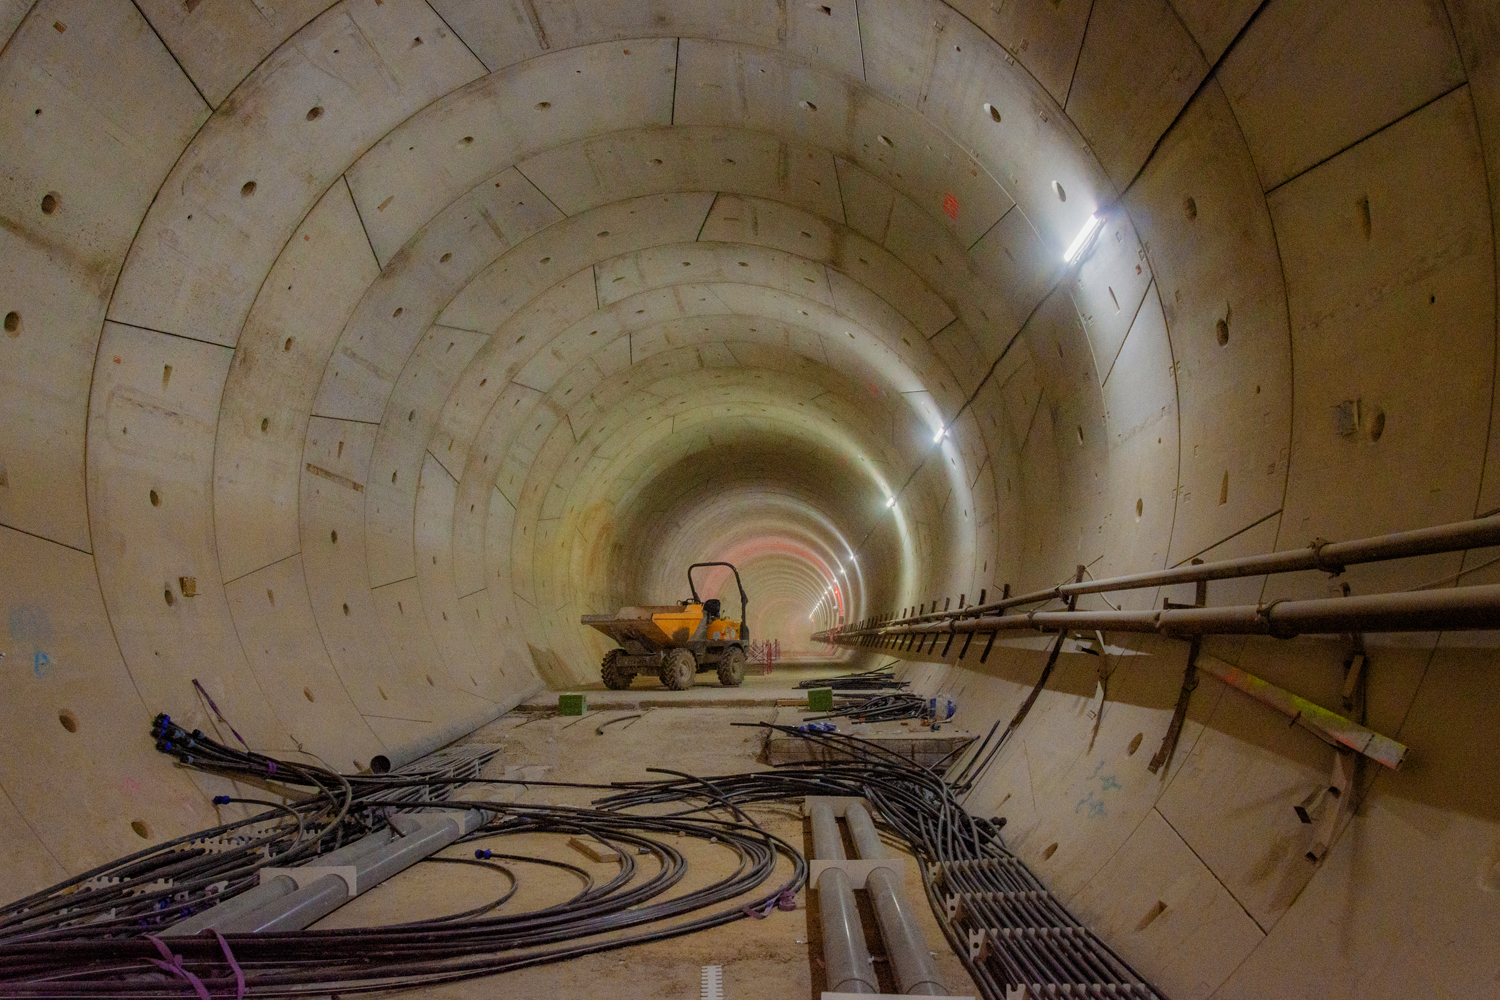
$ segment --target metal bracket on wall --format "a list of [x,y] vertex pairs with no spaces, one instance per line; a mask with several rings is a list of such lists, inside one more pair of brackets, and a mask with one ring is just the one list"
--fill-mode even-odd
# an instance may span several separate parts
[[[1310,847],[1306,855],[1308,859],[1315,862],[1321,860],[1331,845],[1343,821],[1353,810],[1355,794],[1354,789],[1358,761],[1355,752],[1341,748],[1336,751],[1329,783],[1295,808],[1303,823],[1316,823]],[[1313,814],[1319,812],[1319,806],[1322,812],[1314,819]]]
[[[1201,637],[1195,636],[1191,639],[1182,685],[1170,724],[1161,746],[1148,765],[1148,770],[1153,774],[1158,773],[1163,766],[1169,765],[1179,740],[1192,693],[1198,685],[1197,662],[1201,649]],[[1207,580],[1196,581],[1194,605],[1178,605],[1164,598],[1163,609],[1195,607],[1200,608],[1207,606]],[[1202,559],[1193,559],[1192,564],[1201,565]]]

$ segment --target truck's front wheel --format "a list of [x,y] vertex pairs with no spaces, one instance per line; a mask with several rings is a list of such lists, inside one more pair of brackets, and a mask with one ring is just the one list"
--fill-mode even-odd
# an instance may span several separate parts
[[697,665],[693,654],[689,649],[678,647],[668,651],[660,670],[660,678],[664,686],[672,690],[685,690],[693,686]]
[[745,676],[746,666],[746,657],[743,649],[737,646],[730,646],[723,651],[718,665],[717,672],[721,685],[728,687],[736,687],[742,684]]

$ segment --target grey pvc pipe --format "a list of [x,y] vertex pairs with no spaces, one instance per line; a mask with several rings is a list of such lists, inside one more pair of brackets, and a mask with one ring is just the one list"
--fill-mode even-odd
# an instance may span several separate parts
[[[224,932],[231,923],[296,891],[298,887],[293,879],[283,875],[265,881],[220,904],[177,923],[161,933],[162,937],[189,936],[211,928]],[[371,851],[385,848],[396,836],[393,830],[387,828],[371,834],[314,860],[313,864],[339,866],[357,864],[358,859]]]
[[543,690],[544,685],[539,681],[530,687],[498,702],[486,706],[474,714],[456,719],[418,739],[392,748],[387,753],[375,755],[370,762],[371,772],[378,774],[389,773],[457,741],[495,720],[521,703]]
[[[449,845],[481,824],[484,814],[477,809],[454,815],[424,817],[413,825],[407,835],[392,838],[387,835],[384,843],[365,845],[363,840],[352,847],[359,850],[341,859],[336,852],[314,860],[310,866],[353,865],[359,891],[363,892]],[[302,930],[352,899],[345,879],[335,874],[329,874],[254,908],[240,910],[208,925],[224,933],[260,933]]]
[[[948,991],[939,979],[934,961],[914,912],[905,898],[899,879],[888,869],[874,869],[867,877],[866,890],[872,902],[883,939],[900,992],[907,995],[948,996]],[[846,820],[860,857],[868,861],[889,857],[866,809],[858,803],[850,803],[846,810]]]
[[841,836],[838,829],[837,820],[830,805],[825,802],[818,802],[811,808],[810,813],[815,857],[820,860],[844,860],[846,856]]
[[[827,986],[828,992],[869,995],[879,992],[850,880],[846,872],[839,870],[824,870],[817,884]],[[822,860],[840,860],[845,857],[833,809],[825,802],[815,802],[810,810],[815,858]]]

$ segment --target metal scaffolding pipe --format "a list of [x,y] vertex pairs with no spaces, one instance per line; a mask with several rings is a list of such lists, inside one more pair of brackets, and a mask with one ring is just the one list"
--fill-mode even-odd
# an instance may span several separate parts
[[[874,908],[882,937],[900,993],[908,995],[947,996],[949,992],[939,980],[932,956],[913,910],[906,900],[898,878],[890,869],[876,868],[867,875],[866,889]],[[845,818],[861,859],[874,860],[889,857],[868,812],[860,803],[850,803],[846,809]]]
[[[828,869],[823,871],[817,883],[827,985],[827,991],[832,993],[875,994],[879,992],[849,876],[842,870]],[[843,860],[845,855],[832,807],[825,801],[814,801],[809,809],[813,835],[814,856],[821,860]]]
[[[1024,630],[1051,632],[1077,629],[1124,632],[1150,632],[1179,637],[1215,634],[1257,634],[1288,638],[1304,633],[1421,632],[1500,629],[1500,584],[1449,589],[1291,601],[1276,601],[1268,604],[1138,611],[1055,611],[974,617],[917,624],[894,624],[876,630],[876,634],[925,636],[936,633],[988,633]],[[863,632],[824,633],[825,641],[851,646]]]
[[1500,546],[1500,514],[1479,519],[1342,542],[1320,542],[1301,549],[1203,563],[1091,581],[1073,582],[964,609],[957,613],[932,613],[893,620],[893,625],[942,620],[956,615],[981,616],[1020,606],[1081,595],[1310,570],[1340,573],[1350,565],[1496,546]]

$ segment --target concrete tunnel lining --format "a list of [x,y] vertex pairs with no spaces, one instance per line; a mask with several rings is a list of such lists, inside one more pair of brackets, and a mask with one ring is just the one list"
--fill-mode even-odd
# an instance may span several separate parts
[[[246,4],[24,0],[0,6],[0,120],[5,120],[4,337],[0,339],[0,598],[10,614],[2,715],[20,741],[0,761],[0,884],[12,897],[141,845],[215,822],[209,799],[229,783],[161,767],[138,733],[158,709],[208,727],[190,681],[199,680],[254,745],[352,765],[457,734],[537,690],[589,679],[604,648],[575,621],[612,604],[677,599],[683,569],[715,544],[760,561],[761,608],[808,605],[857,548],[858,581],[839,595],[850,618],[965,594],[1051,585],[1086,563],[1095,577],[1462,519],[1495,509],[1496,235],[1500,230],[1500,24],[1479,0],[1377,3],[1017,2],[606,4],[284,0],[270,16]],[[1327,864],[1305,869],[1281,801],[1328,770],[1322,747],[1205,683],[1170,772],[1124,778],[1115,814],[1081,823],[1073,805],[1103,800],[1086,772],[1170,715],[1181,668],[1170,642],[1129,638],[1099,683],[1110,704],[1093,742],[1094,665],[1070,661],[1030,719],[1036,747],[996,768],[974,796],[1007,808],[1014,848],[1140,969],[1174,996],[1251,996],[1294,980],[1332,996],[1481,988],[1496,951],[1472,932],[1491,916],[1496,813],[1459,775],[1489,775],[1481,707],[1495,702],[1489,637],[1373,639],[1370,723],[1418,748],[1410,769],[1378,779]],[[986,720],[1011,713],[1039,652],[1003,642],[992,661],[911,666],[919,689],[958,692]],[[1337,644],[1214,640],[1212,654],[1332,705],[1338,699]],[[1492,580],[1487,553],[1453,554],[1348,571],[1354,593]],[[1214,604],[1330,595],[1321,574],[1218,587]],[[1095,210],[1105,223],[1086,259],[1065,269],[1061,250]],[[1393,948],[1380,909],[1409,914],[1410,939]],[[1473,964],[1421,958],[1443,939]],[[1172,916],[1138,931],[1139,916],[1161,901]],[[1126,608],[1190,596],[1142,591]]]

